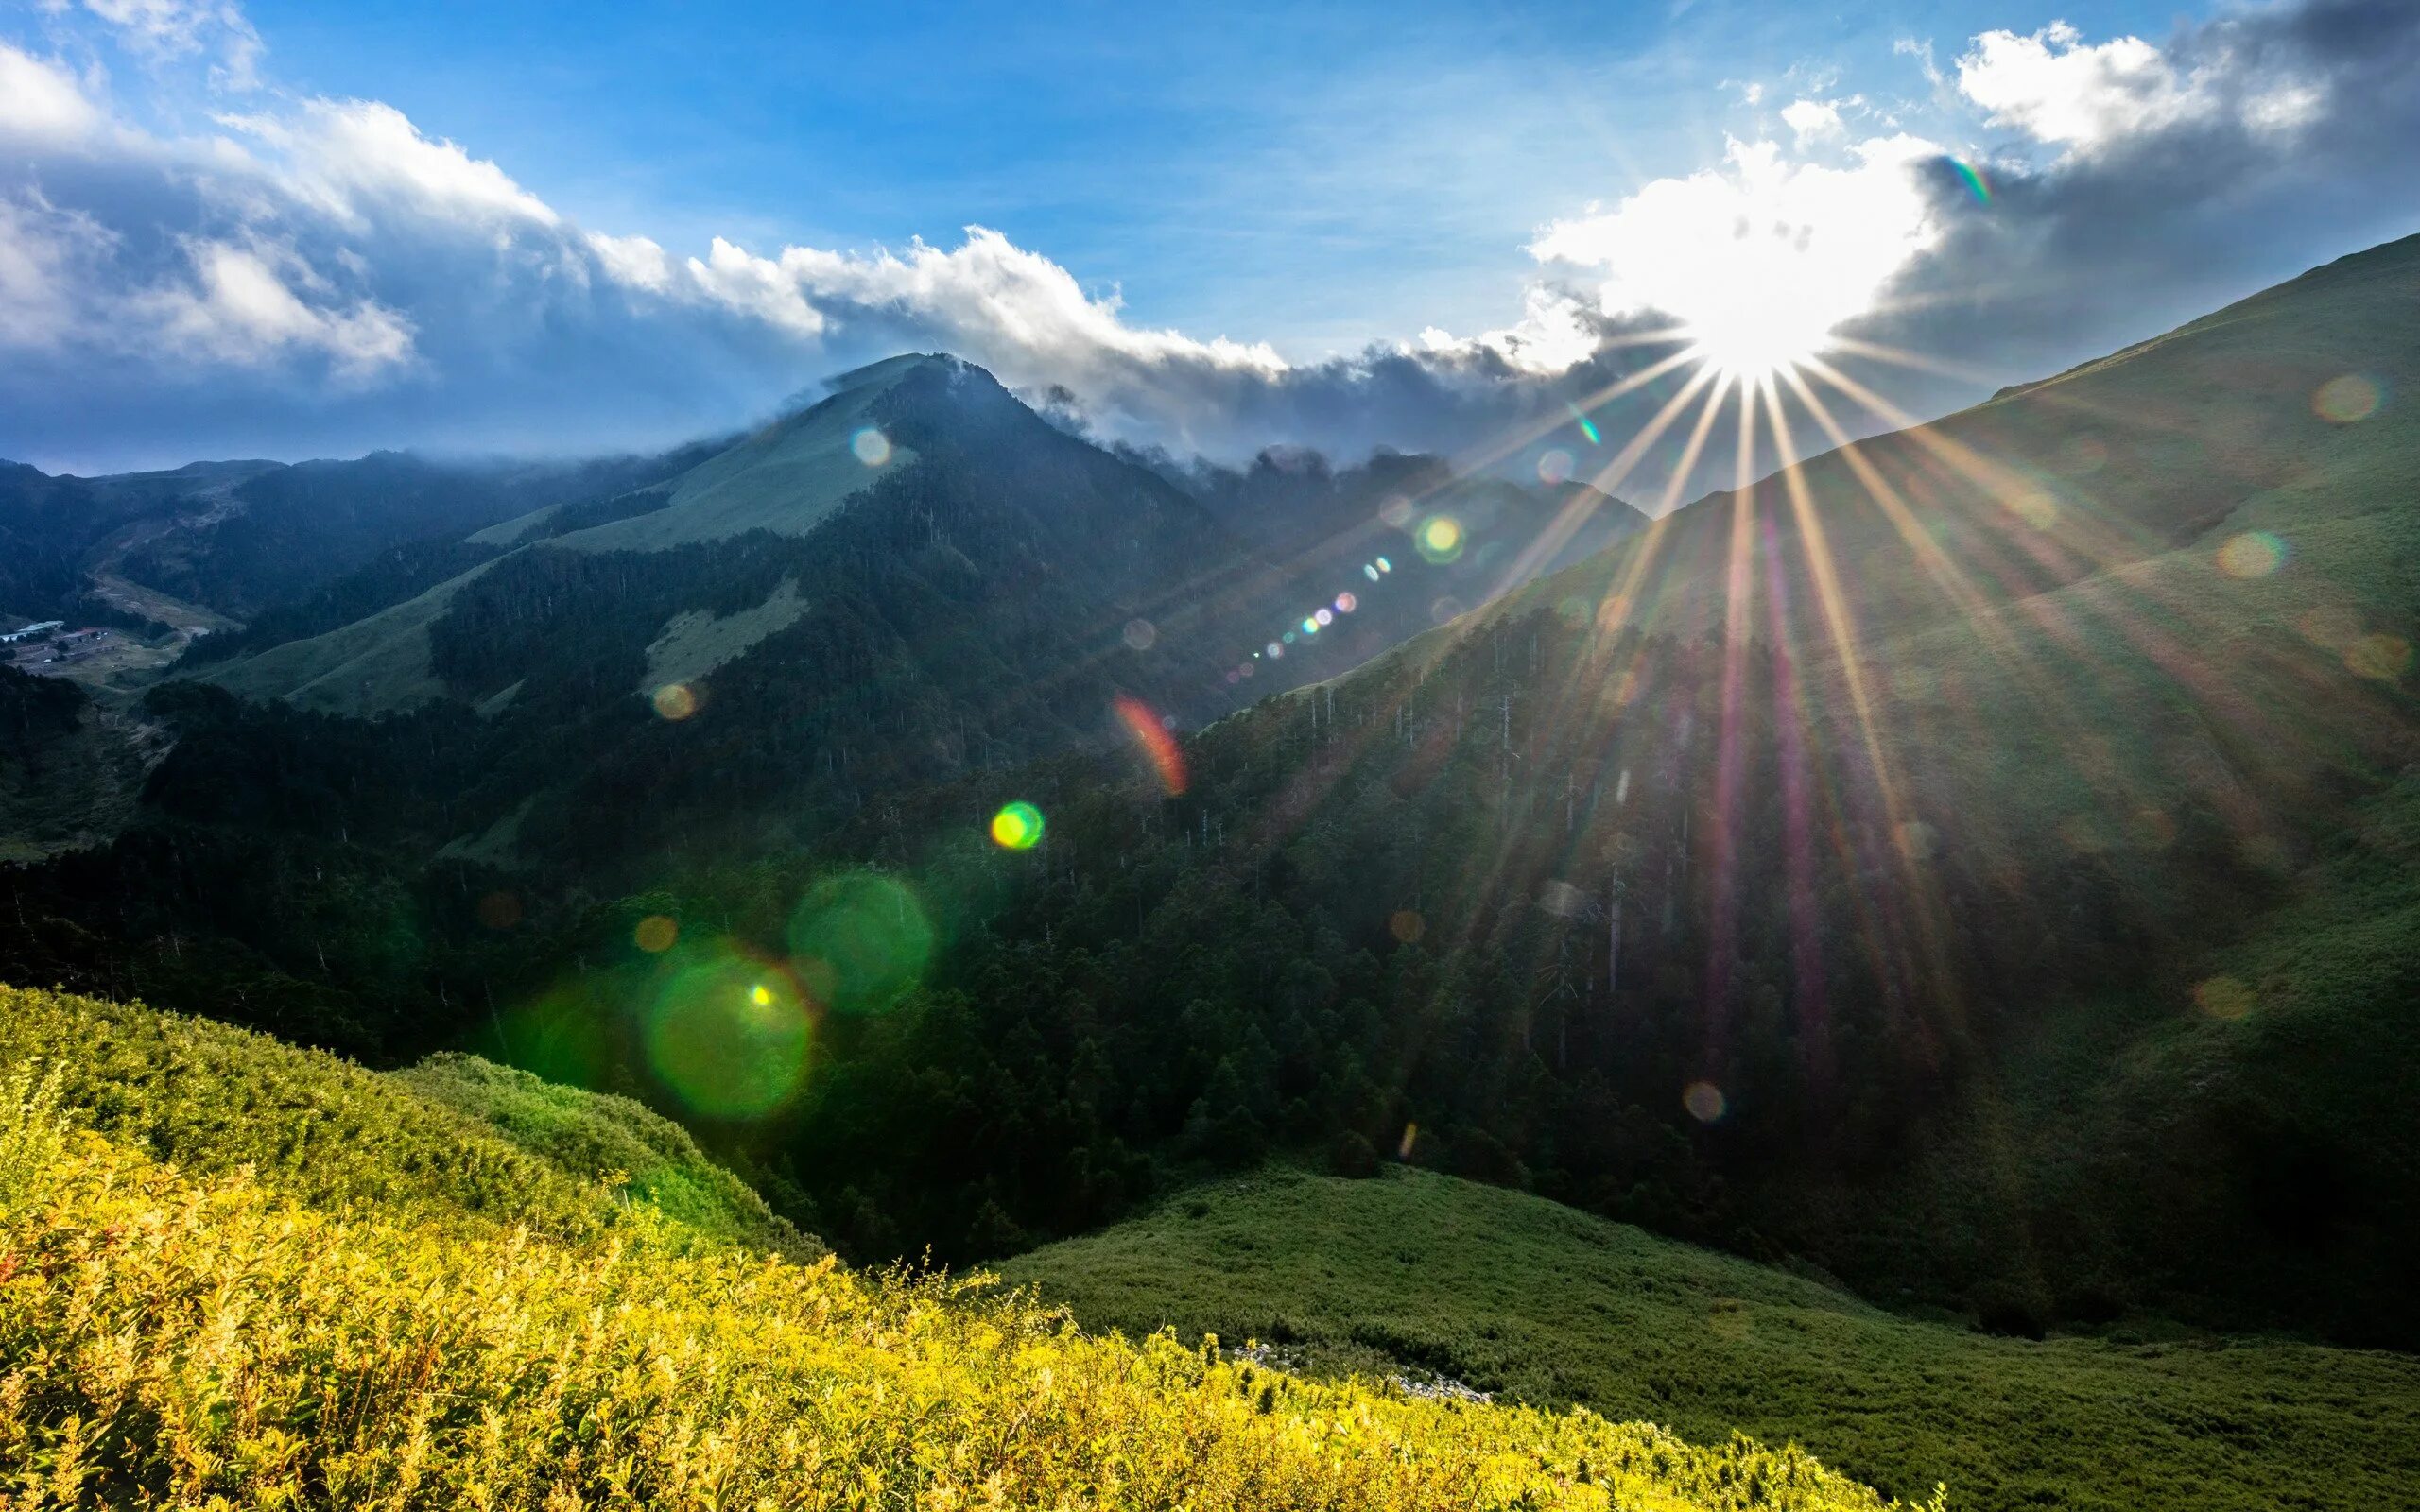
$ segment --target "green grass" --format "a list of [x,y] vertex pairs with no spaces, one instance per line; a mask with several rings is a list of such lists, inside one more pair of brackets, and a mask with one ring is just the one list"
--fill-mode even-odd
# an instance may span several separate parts
[[1069,1307],[1088,1326],[1276,1343],[1316,1373],[1385,1369],[1394,1361],[1539,1404],[1581,1403],[1616,1419],[1649,1418],[1692,1439],[1737,1430],[1766,1442],[1790,1441],[1886,1494],[1917,1495],[1946,1482],[1952,1505],[1977,1512],[2016,1508],[2374,1508],[2404,1504],[2420,1478],[2420,1361],[2289,1342],[2183,1334],[2133,1344],[2076,1336],[2031,1343],[1887,1314],[1811,1279],[1665,1240],[1538,1198],[1405,1167],[1359,1182],[1276,1171],[1181,1194],[1144,1218],[1007,1262],[1003,1275]]
[[697,680],[799,619],[810,607],[798,593],[795,580],[785,578],[761,605],[718,618],[704,610],[688,610],[674,616],[648,649],[648,667],[639,691],[649,692],[664,685]]
[[765,1236],[764,1208],[664,1121],[623,1100],[575,1091],[457,1055],[386,1076],[240,1030],[60,994],[0,988],[0,1500],[9,1506],[774,1507],[1111,1507],[1403,1512],[1445,1506],[1593,1512],[1890,1512],[1873,1493],[1793,1450],[1772,1451],[1718,1429],[1710,1448],[1597,1415],[1423,1400],[1377,1383],[1301,1383],[1161,1336],[1134,1343],[1092,1333],[979,1278],[852,1273],[793,1242],[767,1254],[730,1239]]
[[199,679],[255,699],[285,698],[320,712],[362,717],[408,709],[442,696],[446,691],[433,669],[428,627],[446,613],[460,588],[494,565],[491,560],[435,586],[416,597],[333,631],[291,642],[208,669]]
[[269,1190],[315,1207],[533,1229],[567,1238],[593,1238],[633,1204],[656,1208],[689,1233],[796,1254],[819,1254],[821,1248],[772,1215],[753,1192],[706,1159],[684,1130],[629,1100],[548,1085],[530,1075],[461,1056],[444,1056],[389,1074],[226,1024],[63,994],[0,987],[0,1068],[57,1067],[64,1104],[82,1124],[194,1177],[210,1177],[248,1167]]
[[[846,376],[830,399],[783,419],[660,487],[671,496],[666,507],[552,538],[549,548],[593,551],[656,551],[762,530],[804,536],[878,475],[851,448],[869,406],[903,376],[931,358],[910,355],[890,359]],[[406,710],[446,696],[433,669],[428,627],[446,613],[460,587],[496,564],[491,560],[422,594],[338,629],[289,643],[209,669],[201,679],[257,700],[282,697],[322,712],[363,718]],[[760,609],[717,620],[694,612],[674,617],[651,650],[649,684],[699,676],[795,620],[805,606],[778,593]],[[479,532],[470,539],[502,545],[517,541],[554,511],[553,507]],[[894,471],[914,462],[913,451],[897,446],[880,472]]]
[[[852,437],[867,423],[866,410],[903,376],[932,358],[910,354],[888,359],[844,376],[833,396],[801,413],[784,418],[696,467],[669,484],[670,501],[665,508],[563,535],[555,543],[568,548],[597,551],[651,550],[737,536],[758,528],[787,535],[804,535],[879,474],[852,452]],[[915,453],[898,446],[879,472],[892,472],[913,462]]]

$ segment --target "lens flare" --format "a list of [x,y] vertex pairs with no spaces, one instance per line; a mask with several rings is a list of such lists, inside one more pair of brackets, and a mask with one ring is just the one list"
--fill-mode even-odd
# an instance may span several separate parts
[[2221,975],[2203,981],[2194,989],[2195,1002],[2203,1012],[2213,1018],[2229,1021],[2240,1019],[2249,1014],[2256,1005],[2256,998],[2251,989],[2238,978]]
[[1319,627],[1325,627],[1333,623],[1335,616],[1334,609],[1323,607],[1314,612],[1312,619]]
[[1683,1104],[1689,1115],[1701,1123],[1709,1125],[1720,1120],[1727,1109],[1727,1100],[1720,1089],[1706,1080],[1690,1083],[1683,1094]]
[[687,684],[672,683],[658,687],[651,696],[651,703],[658,715],[668,721],[678,722],[688,718],[697,713],[700,703],[698,692]]
[[1433,563],[1442,565],[1452,562],[1461,555],[1466,541],[1462,524],[1451,515],[1432,515],[1422,524],[1415,534],[1415,543],[1425,558]]
[[1410,500],[1400,495],[1393,495],[1385,500],[1378,510],[1378,517],[1382,523],[1392,528],[1401,529],[1408,527],[1414,512],[1414,506]]
[[1302,633],[1306,636],[1316,635],[1320,627],[1320,622],[1315,618],[1306,616],[1301,623],[1300,628]]
[[679,927],[675,920],[664,915],[650,915],[639,920],[633,930],[633,942],[641,950],[649,954],[661,954],[668,949],[678,940]]
[[1138,617],[1128,622],[1122,630],[1122,640],[1129,648],[1138,652],[1149,650],[1155,644],[1157,636],[1156,627],[1149,621]]
[[1044,816],[1036,807],[1024,801],[1013,801],[1001,808],[991,819],[990,833],[994,843],[1007,850],[1021,851],[1031,849],[1041,841],[1046,825]]
[[1374,582],[1378,580],[1380,575],[1376,565],[1373,564],[1364,564],[1362,571],[1368,580]]
[[1946,160],[1977,203],[1988,204],[1994,196],[1991,187],[1979,165],[1952,156]]
[[1117,717],[1150,764],[1165,792],[1172,798],[1186,791],[1188,776],[1183,749],[1161,718],[1139,699],[1120,694],[1113,702]]
[[861,463],[869,468],[879,468],[891,461],[892,446],[887,437],[878,429],[870,426],[855,431],[850,439],[851,450]]
[[1385,557],[1381,556],[1375,558],[1375,565],[1381,574],[1387,574],[1392,572],[1392,562]]
[[1264,647],[1264,653],[1269,660],[1281,660],[1285,654],[1284,645],[1276,641],[1272,641]]
[[813,1032],[805,990],[785,969],[725,947],[672,973],[645,1017],[643,1038],[649,1067],[691,1111],[713,1118],[738,1119],[765,1117],[792,1100],[803,1084]]
[[2343,655],[2347,668],[2359,676],[2384,681],[2397,681],[2412,668],[2414,653],[2411,642],[2386,632],[2361,635],[2348,645]]
[[815,885],[792,914],[786,938],[797,974],[820,1000],[837,1011],[855,1014],[878,1013],[893,1006],[921,982],[934,949],[935,932],[919,898],[906,884],[884,874],[860,871],[826,879]]
[[1392,913],[1389,924],[1390,932],[1398,942],[1405,944],[1416,943],[1425,934],[1426,924],[1424,917],[1418,911],[1404,909]]
[[491,892],[481,898],[476,907],[478,920],[489,929],[501,931],[510,929],[520,921],[524,911],[517,894],[508,891]]
[[2318,416],[2331,423],[2341,425],[2351,424],[2366,419],[2376,412],[2383,399],[2382,387],[2375,381],[2361,374],[2346,374],[2325,382],[2313,394],[2312,406]]
[[1358,603],[1357,596],[1348,591],[1339,594],[1334,603],[1335,610],[1340,613],[1350,614],[1357,610]]
[[2234,577],[2247,579],[2266,576],[2274,572],[2287,558],[2287,546],[2281,538],[2268,531],[2255,531],[2236,535],[2223,543],[2217,555],[2217,562],[2221,571]]
[[1558,486],[1569,480],[1573,472],[1574,459],[1568,451],[1557,448],[1547,451],[1538,459],[1536,472],[1541,482],[1549,486]]
[[1567,404],[1577,427],[1592,446],[1601,446],[1602,440],[1599,430],[1587,415],[1576,406]]

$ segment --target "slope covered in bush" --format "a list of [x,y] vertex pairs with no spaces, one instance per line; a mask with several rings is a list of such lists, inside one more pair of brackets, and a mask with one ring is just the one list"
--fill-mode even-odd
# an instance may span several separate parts
[[1011,1259],[1001,1270],[1094,1328],[1261,1336],[1307,1371],[1439,1372],[1497,1396],[1550,1407],[1577,1401],[1612,1418],[1648,1417],[1689,1437],[1735,1431],[1805,1446],[1827,1463],[1888,1493],[1916,1494],[1945,1479],[1962,1512],[2129,1512],[2151,1506],[2234,1512],[2290,1506],[2355,1512],[2399,1503],[2420,1474],[2420,1364],[2409,1356],[2258,1337],[2226,1337],[2151,1324],[2039,1341],[1989,1336],[1946,1321],[1890,1314],[1815,1279],[1668,1240],[1528,1194],[1402,1166],[1376,1179],[1348,1180],[1274,1170],[1192,1190],[1121,1226]]
[[[293,1107],[299,1082],[267,1044],[199,1043],[178,1021],[159,1021],[147,1042],[172,1069],[130,1079],[108,1117],[120,1137],[95,1135],[61,1091],[92,1085],[76,1067],[12,1055],[0,1101],[0,1487],[12,1506],[130,1505],[479,1507],[1539,1507],[1880,1509],[1880,1500],[1794,1449],[1696,1448],[1656,1428],[1594,1417],[1423,1400],[1376,1387],[1298,1382],[1157,1336],[1137,1344],[1082,1333],[1062,1314],[942,1277],[867,1276],[697,1238],[648,1204],[613,1211],[590,1236],[570,1241],[489,1222],[497,1205],[447,1211],[445,1181],[389,1206],[340,1178],[274,1190],[248,1169],[199,1178],[278,1143],[195,1115],[215,1085],[230,1106]],[[351,1083],[352,1138],[389,1161],[424,1144],[423,1115],[368,1080]],[[145,1014],[18,996],[130,1043]],[[155,1105],[190,1165],[181,1170],[132,1148]],[[294,1200],[297,1186],[352,1201],[341,1214]]]
[[0,1065],[55,1067],[61,1099],[77,1119],[116,1142],[199,1178],[247,1168],[261,1187],[323,1210],[373,1206],[395,1218],[461,1219],[492,1230],[521,1226],[567,1240],[591,1237],[614,1227],[622,1209],[636,1202],[662,1209],[686,1234],[809,1254],[820,1248],[769,1212],[755,1194],[703,1156],[684,1130],[626,1099],[551,1087],[533,1076],[456,1055],[388,1074],[230,1025],[78,996],[0,987]]

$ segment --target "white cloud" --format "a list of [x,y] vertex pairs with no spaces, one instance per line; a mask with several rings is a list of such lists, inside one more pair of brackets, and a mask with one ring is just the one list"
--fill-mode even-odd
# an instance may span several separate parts
[[[239,6],[219,0],[83,0],[84,9],[117,30],[136,50],[161,61],[207,52],[216,56],[211,69],[215,81],[231,88],[249,90],[257,86],[257,67],[263,49],[260,39]],[[47,9],[65,9],[64,0],[50,0]]]
[[41,60],[0,42],[0,139],[49,144],[72,143],[98,132],[104,121],[101,113],[85,95],[74,76],[61,66]]
[[1844,136],[1845,130],[1838,106],[1834,103],[1802,98],[1794,101],[1781,112],[1782,120],[1790,128],[1799,146],[1803,148],[1813,143]]
[[365,204],[399,205],[429,217],[483,223],[524,221],[549,228],[559,223],[558,215],[489,161],[475,159],[453,142],[425,138],[400,111],[377,101],[308,99],[286,114],[226,115],[219,123],[275,150],[288,190],[349,219],[358,218]]
[[1724,167],[1652,181],[1611,210],[1550,225],[1530,250],[1540,259],[1606,271],[1599,296],[1603,314],[1616,318],[1658,312],[1682,322],[1709,351],[1739,362],[1814,350],[1838,327],[1871,311],[1889,282],[1938,238],[1927,199],[1910,165],[1941,154],[1936,145],[1909,135],[1859,142],[1843,167],[1787,159],[1777,143],[1731,141]]
[[2057,22],[2027,37],[2001,29],[1979,34],[1958,61],[1957,90],[1986,112],[1990,124],[2016,129],[2039,141],[2088,155],[2129,138],[2232,116],[2256,131],[2290,131],[2317,116],[2325,102],[2325,90],[2310,81],[2268,74],[2225,45],[2225,31],[2188,67],[2139,37],[2125,36],[2092,45],[2068,23]]
[[288,249],[197,238],[184,248],[195,276],[190,284],[171,284],[144,293],[133,302],[151,318],[158,335],[182,353],[205,360],[250,364],[301,351],[328,358],[333,375],[345,382],[362,382],[408,361],[412,348],[410,322],[373,301],[360,300],[343,306],[305,302],[291,284],[324,298],[326,284]]
[[46,349],[56,346],[79,324],[81,302],[95,280],[94,269],[108,258],[115,238],[89,216],[57,210],[35,193],[19,198],[0,198],[0,348]]

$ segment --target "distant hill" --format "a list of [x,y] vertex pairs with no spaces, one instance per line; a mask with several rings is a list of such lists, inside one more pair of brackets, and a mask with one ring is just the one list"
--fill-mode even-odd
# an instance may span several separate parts
[[1688,1437],[1729,1431],[1796,1444],[1887,1493],[1911,1496],[1947,1483],[1952,1505],[1985,1512],[2035,1506],[2124,1512],[2142,1506],[2369,1508],[2395,1499],[2420,1452],[2420,1361],[2278,1340],[2127,1331],[2039,1343],[1987,1337],[1949,1323],[1897,1317],[1817,1280],[1653,1237],[1532,1196],[1395,1165],[1377,1179],[1350,1180],[1279,1170],[1175,1194],[1145,1217],[1006,1262],[1005,1277],[1069,1308],[1089,1327],[1259,1340],[1277,1356],[1317,1372],[1439,1376],[1512,1400],[1668,1421]]
[[222,631],[314,593],[386,552],[423,540],[453,541],[511,514],[621,493],[688,467],[701,453],[675,452],[663,458],[622,458],[569,463],[452,462],[387,452],[354,460],[287,464],[267,461],[199,462],[169,471],[83,478],[47,475],[21,464],[0,464],[0,541],[11,547],[0,571],[0,612]]

